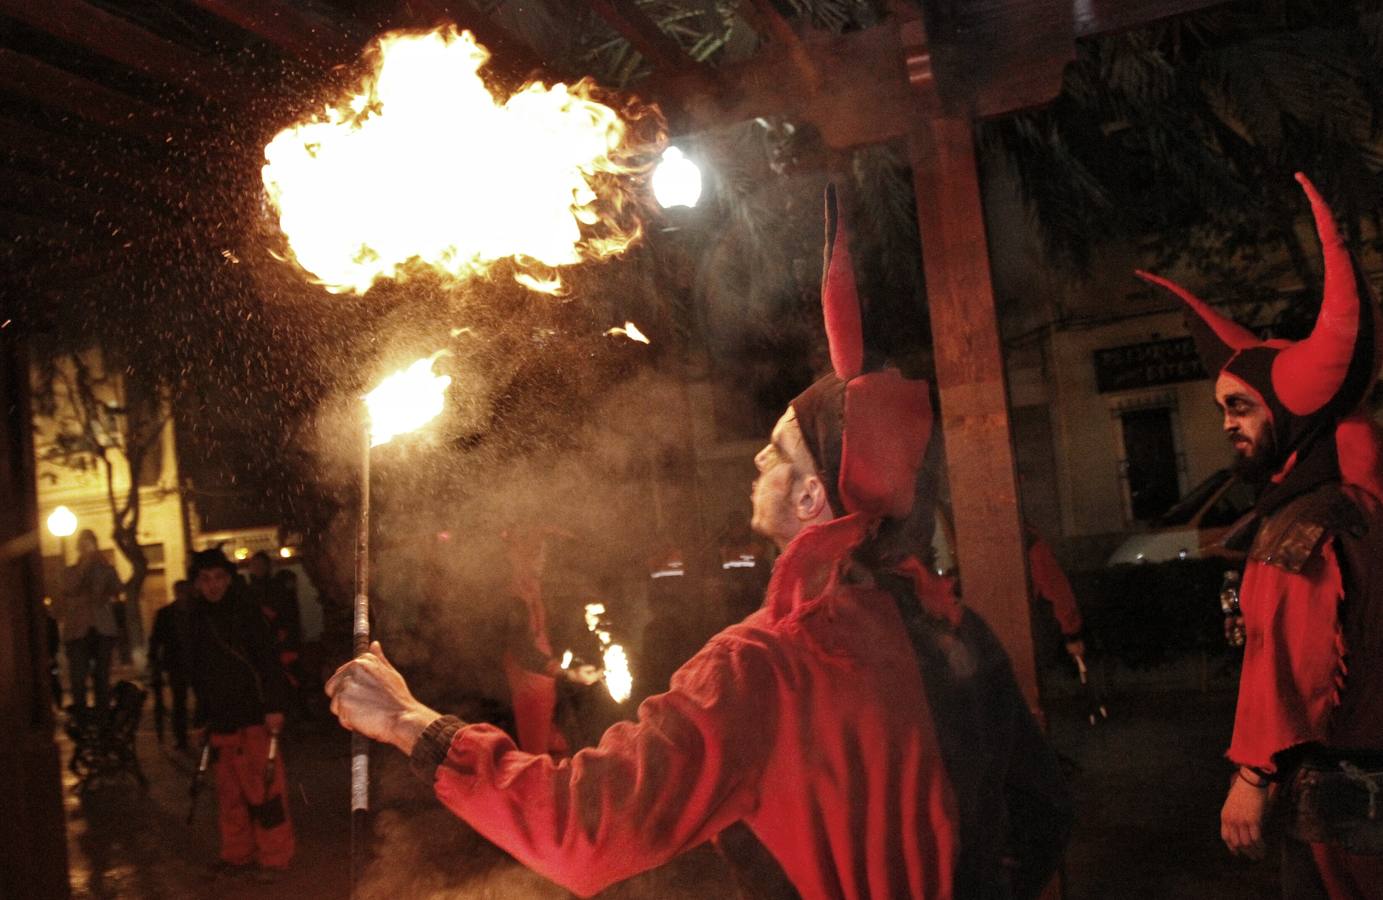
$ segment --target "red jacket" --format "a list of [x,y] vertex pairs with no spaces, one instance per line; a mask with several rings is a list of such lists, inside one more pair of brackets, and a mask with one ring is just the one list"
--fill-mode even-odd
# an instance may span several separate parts
[[1083,620],[1072,587],[1048,543],[1033,529],[1029,528],[1026,532],[1028,547],[1028,561],[1031,587],[1033,594],[1046,600],[1051,606],[1063,635],[1069,638],[1079,635],[1083,627]]
[[835,583],[841,551],[859,539],[858,523],[845,518],[799,534],[779,561],[764,608],[718,635],[673,676],[671,689],[642,703],[637,722],[615,724],[594,747],[561,762],[520,752],[503,732],[489,725],[456,726],[435,775],[435,793],[446,806],[526,865],[583,896],[666,861],[741,819],[756,833],[805,898],[950,898],[956,853],[955,808],[916,659],[894,601],[879,589]]
[[1247,634],[1233,738],[1227,755],[1237,764],[1275,770],[1275,754],[1308,742],[1337,748],[1383,750],[1383,581],[1377,568],[1383,561],[1383,506],[1372,494],[1355,486],[1332,484],[1292,501],[1268,518],[1260,528],[1245,569],[1240,600]]

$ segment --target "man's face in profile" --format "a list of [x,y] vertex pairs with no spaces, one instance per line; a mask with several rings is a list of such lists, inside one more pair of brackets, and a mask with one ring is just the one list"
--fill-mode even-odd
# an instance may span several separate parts
[[803,479],[817,476],[793,408],[789,408],[775,425],[770,442],[757,453],[754,459],[757,474],[752,487],[752,511],[751,526],[755,532],[775,542],[781,550],[804,527],[797,510]]
[[1216,383],[1215,400],[1223,415],[1223,429],[1236,454],[1236,470],[1250,482],[1262,482],[1272,475],[1276,467],[1276,448],[1271,425],[1271,414],[1260,395],[1234,376],[1222,372]]

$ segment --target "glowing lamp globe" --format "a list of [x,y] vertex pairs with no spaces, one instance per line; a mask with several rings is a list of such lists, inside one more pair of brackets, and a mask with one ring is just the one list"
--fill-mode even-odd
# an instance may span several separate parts
[[699,168],[676,147],[669,147],[665,151],[653,174],[652,185],[655,198],[661,207],[666,209],[677,206],[694,207],[698,202],[702,189],[702,177]]
[[56,537],[63,538],[70,536],[76,531],[78,520],[74,513],[64,505],[56,508],[49,516],[46,523],[51,534]]

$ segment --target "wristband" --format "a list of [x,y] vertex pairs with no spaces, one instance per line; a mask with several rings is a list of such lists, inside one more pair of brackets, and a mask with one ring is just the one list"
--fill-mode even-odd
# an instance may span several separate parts
[[453,716],[439,716],[420,734],[410,755],[410,767],[417,776],[430,784],[435,781],[437,768],[445,760],[456,732],[465,724],[458,718]]

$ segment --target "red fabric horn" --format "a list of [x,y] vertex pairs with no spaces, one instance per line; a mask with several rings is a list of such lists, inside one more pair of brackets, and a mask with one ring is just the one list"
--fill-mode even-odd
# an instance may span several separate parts
[[1273,388],[1284,406],[1295,415],[1306,415],[1318,411],[1337,395],[1349,370],[1359,333],[1361,304],[1352,262],[1329,207],[1305,174],[1297,173],[1296,178],[1308,197],[1322,247],[1324,270],[1324,290],[1320,313],[1311,334],[1305,339],[1282,350],[1274,362],[1272,373]]
[[1188,290],[1169,279],[1141,270],[1136,270],[1135,275],[1145,281],[1163,288],[1180,297],[1209,329],[1212,335],[1225,349],[1225,361],[1236,352],[1258,345],[1261,341],[1254,333],[1218,312]]
[[844,425],[839,480],[839,492],[846,510],[880,517],[903,518],[911,511],[915,497],[915,484],[931,434],[933,421],[927,381],[905,379],[896,369],[886,369],[859,377],[847,383],[844,400]]
[[832,366],[837,377],[846,381],[860,374],[863,363],[863,341],[860,304],[846,228],[840,226],[835,185],[828,185],[825,198],[825,229],[826,235],[823,266],[822,303]]

